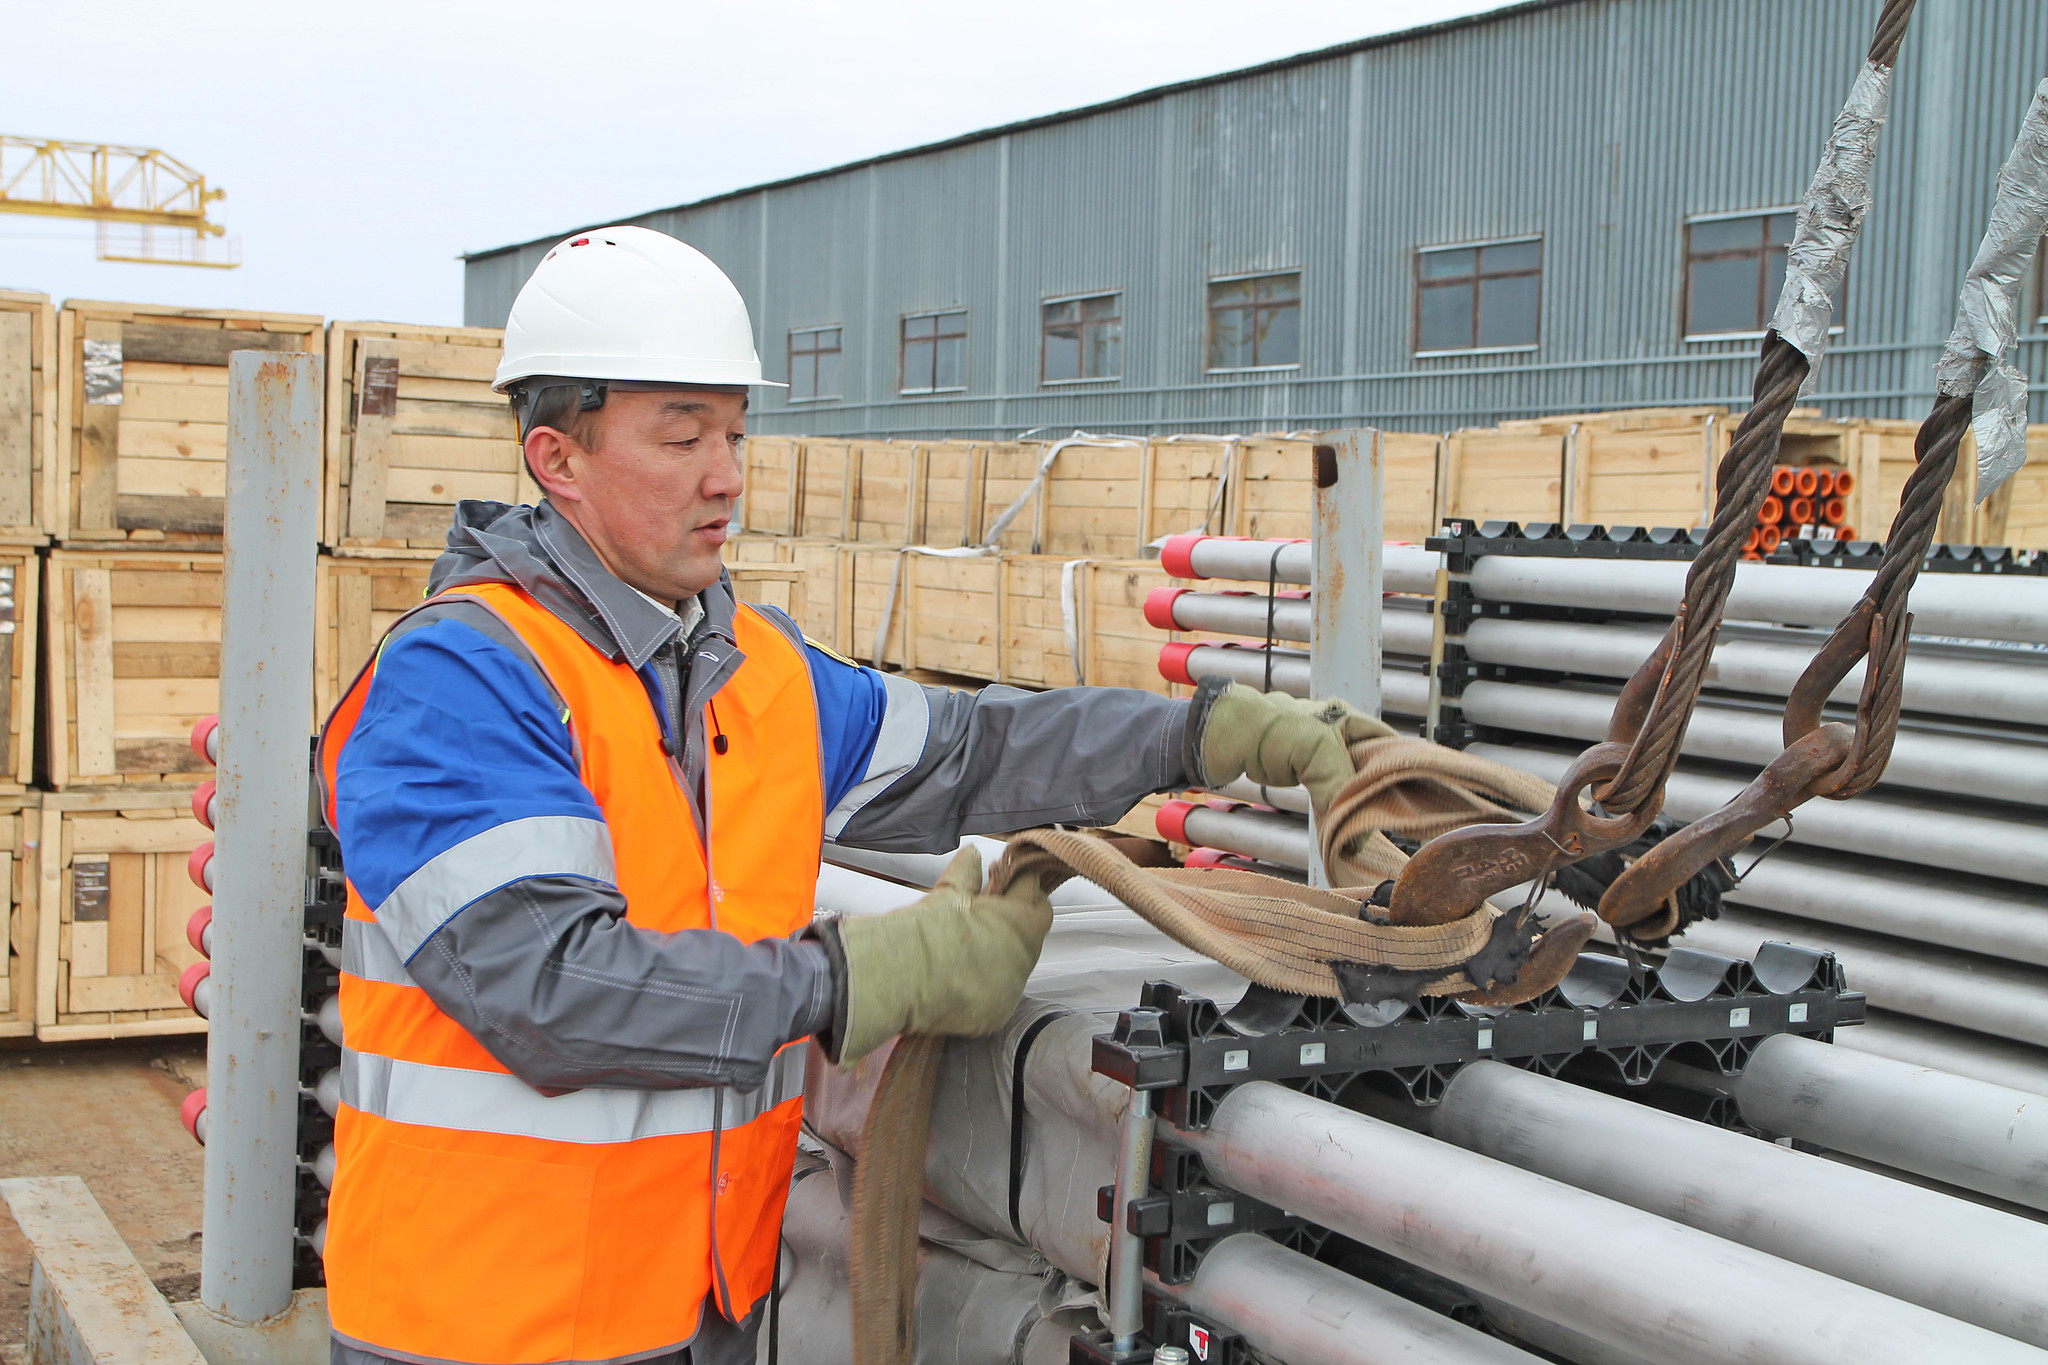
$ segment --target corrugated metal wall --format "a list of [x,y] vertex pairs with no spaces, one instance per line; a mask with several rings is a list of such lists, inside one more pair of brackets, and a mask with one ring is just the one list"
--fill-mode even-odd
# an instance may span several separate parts
[[[1252,430],[1357,423],[1436,430],[1518,416],[1616,406],[1746,401],[1755,341],[1681,341],[1684,222],[1692,215],[1796,204],[1861,57],[1879,0],[1577,0],[1164,93],[1093,113],[634,219],[688,240],[722,264],[748,298],[769,376],[785,379],[790,328],[844,326],[844,397],[790,404],[776,391],[756,401],[756,430],[826,434],[989,435],[1045,426],[1121,430]],[[1875,176],[1875,205],[1850,274],[1843,332],[1824,367],[1817,402],[1833,413],[1916,416],[1932,397],[1931,362],[1952,321],[1955,287],[1979,236],[1997,170],[2036,82],[2048,71],[2048,5],[2039,0],[1920,0]],[[1545,240],[1541,343],[1533,353],[1414,357],[1415,248],[1529,233]],[[1205,374],[1206,281],[1269,268],[1303,272],[1303,365],[1284,374]],[[1115,382],[1041,386],[1039,302],[1098,289],[1123,294],[1124,372]],[[900,396],[897,331],[906,312],[969,309],[968,389],[962,394]],[[548,241],[471,258],[466,279],[466,322],[497,326]],[[2023,363],[2048,367],[2048,333],[2023,342]]]

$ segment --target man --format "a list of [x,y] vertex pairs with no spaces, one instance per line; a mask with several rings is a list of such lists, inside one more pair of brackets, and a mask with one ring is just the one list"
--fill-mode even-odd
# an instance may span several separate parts
[[808,1038],[846,1065],[901,1031],[986,1034],[1011,1016],[1051,918],[1042,892],[982,895],[978,860],[963,854],[933,894],[901,912],[812,924],[821,840],[892,850],[948,850],[966,833],[1114,821],[1146,793],[1244,772],[1281,784],[1349,771],[1339,730],[1298,702],[1207,686],[1193,703],[1116,689],[956,694],[857,666],[803,639],[787,617],[736,603],[719,559],[738,497],[747,390],[763,384],[743,301],[709,259],[661,233],[619,226],[575,236],[547,254],[514,302],[496,387],[510,393],[540,507],[463,502],[431,580],[432,600],[396,625],[330,720],[321,745],[327,809],[350,876],[341,999],[346,1044],[326,1253],[335,1362],[751,1362],[794,1152]]

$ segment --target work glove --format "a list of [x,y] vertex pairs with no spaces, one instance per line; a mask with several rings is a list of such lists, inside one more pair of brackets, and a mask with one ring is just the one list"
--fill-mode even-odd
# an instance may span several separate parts
[[843,966],[844,1024],[838,1031],[836,1061],[848,1066],[900,1033],[982,1036],[999,1029],[1014,1013],[1054,915],[1036,877],[1023,876],[1002,895],[984,893],[980,853],[972,845],[961,849],[927,897],[887,914],[841,918],[835,925]]
[[1306,786],[1316,810],[1323,812],[1355,771],[1348,750],[1352,743],[1395,735],[1392,728],[1337,699],[1304,700],[1278,693],[1262,693],[1242,684],[1230,684],[1215,696],[1205,712],[1191,717],[1199,727],[1198,753],[1202,783],[1212,789],[1242,776],[1260,784],[1275,787]]

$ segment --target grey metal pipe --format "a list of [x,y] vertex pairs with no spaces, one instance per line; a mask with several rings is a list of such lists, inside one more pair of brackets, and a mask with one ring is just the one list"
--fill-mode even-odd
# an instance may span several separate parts
[[1764,941],[1786,941],[1838,954],[1851,988],[1867,993],[1870,1003],[1893,1012],[2048,1047],[2048,972],[1917,943],[1909,943],[1730,907],[1719,919],[1697,923],[1684,932],[1682,944],[1750,961]]
[[1188,844],[1211,847],[1305,872],[1315,859],[1313,841],[1307,821],[1295,815],[1246,810],[1217,811],[1201,805],[1187,812],[1184,828]]
[[1174,1136],[1196,1150],[1218,1182],[1590,1337],[1672,1365],[1770,1362],[1774,1365],[1922,1365],[1933,1360],[2043,1362],[2048,1356],[2024,1344],[1800,1266],[1269,1083],[1242,1085],[1222,1101],[1208,1130]]
[[[2048,805],[2048,745],[1934,734],[1901,727],[1881,782],[1885,784],[2035,805]],[[1605,739],[1616,699],[1608,694],[1521,683],[1473,682],[1457,701],[1469,721],[1497,728],[1524,731],[1541,736],[1595,741]],[[1765,766],[1784,749],[1782,718],[1763,712],[1730,708],[1703,699],[1684,734],[1683,753],[1693,757]],[[2048,672],[2044,672],[2039,685],[2048,693]]]
[[[1190,591],[1172,598],[1170,616],[1176,629],[1236,635],[1261,640],[1267,637],[1267,595],[1251,593],[1213,594]],[[1422,599],[1395,598],[1387,602],[1382,622],[1382,648],[1385,653],[1425,658],[1431,654],[1433,616]],[[1272,638],[1306,645],[1309,640],[1313,612],[1308,598],[1281,598],[1273,603]],[[1394,605],[1414,600],[1418,609]]]
[[[1848,802],[1812,801],[1797,810],[1790,842],[1974,874],[2048,886],[2048,844],[2038,820],[2008,819],[1948,810],[1898,796],[1865,795]],[[1665,810],[1678,820],[1693,821],[1723,806],[1743,789],[1739,781],[1680,771],[1668,783]],[[1481,743],[1469,746],[1467,752],[1509,764],[1555,782],[1566,772],[1572,756],[1537,749]],[[1770,825],[1759,838],[1776,839],[1780,827]]]
[[[1687,562],[1591,560],[1493,555],[1477,560],[1470,576],[1471,590],[1482,599],[1672,615],[1682,598]],[[2037,576],[1922,573],[1908,600],[1918,632],[1964,638],[2048,644],[2048,580]],[[1856,604],[1869,580],[1864,571],[1744,562],[1739,566],[1726,610],[1727,619],[1832,628]]]
[[[2048,725],[2048,654],[1998,650],[2006,658],[1961,658],[1911,651],[1904,676],[1904,709],[1974,719]],[[1620,679],[1629,677],[1662,638],[1660,626],[1480,618],[1472,622],[1463,638],[1465,650],[1475,661]],[[1774,697],[1786,697],[1819,647],[1820,640],[1758,640],[1725,633],[1718,641],[1703,681],[1707,687]],[[1864,669],[1860,663],[1830,695],[1834,701],[1853,704],[1859,695]]]
[[1305,816],[1311,813],[1311,803],[1306,789],[1301,787],[1278,788],[1265,786],[1242,777],[1212,790],[1218,796],[1266,805]]
[[[1312,583],[1312,555],[1308,542],[1204,537],[1192,542],[1187,558],[1192,577],[1266,583],[1270,572],[1277,581],[1300,587]],[[1411,544],[1389,543],[1383,546],[1382,563],[1383,591],[1433,595],[1440,555]],[[1278,551],[1276,574],[1274,554]]]
[[[1373,429],[1349,428],[1321,433],[1315,439],[1316,476],[1312,500],[1311,551],[1314,592],[1312,598],[1311,695],[1340,698],[1367,715],[1379,715],[1382,706],[1381,689],[1384,474],[1381,433]],[[1321,876],[1319,867],[1312,872],[1312,881]]]
[[2048,1050],[1872,1008],[1864,1025],[1836,1032],[1835,1046],[1919,1067],[1926,1067],[2011,1089],[2048,1097]]
[[1197,1312],[1244,1337],[1266,1355],[1287,1365],[1381,1365],[1425,1361],[1440,1365],[1532,1365],[1536,1358],[1508,1343],[1473,1330],[1417,1304],[1253,1234],[1239,1233],[1223,1239],[1208,1252],[1191,1282],[1163,1288]]
[[[1726,894],[1729,902],[1821,922],[1919,941],[1939,941],[1961,950],[2048,967],[2048,895],[2033,887],[1968,879],[1953,872],[1936,874],[1897,864],[1874,864],[1868,859],[1786,846],[1755,867],[1740,885]],[[1224,794],[1257,801],[1234,790]]]
[[1124,1211],[1147,1193],[1155,1127],[1149,1090],[1131,1089],[1120,1125],[1113,1211],[1110,1233],[1109,1274],[1106,1288],[1107,1322],[1116,1352],[1130,1352],[1143,1325],[1144,1269],[1144,1239],[1130,1230]]
[[306,741],[313,684],[315,583],[322,440],[323,359],[315,354],[265,351],[230,355],[225,510],[218,824],[213,909],[217,955],[213,958],[201,1301],[212,1315],[240,1325],[259,1322],[291,1306],[304,891],[309,872],[306,833],[310,812]]
[[1787,1135],[2034,1208],[2048,1210],[2048,1098],[1788,1035],[1765,1038],[1731,1088],[1746,1120],[1763,1130]]
[[1482,1060],[1461,1069],[1428,1119],[1434,1136],[1469,1150],[2036,1346],[2048,1346],[2048,1226],[1499,1063]]

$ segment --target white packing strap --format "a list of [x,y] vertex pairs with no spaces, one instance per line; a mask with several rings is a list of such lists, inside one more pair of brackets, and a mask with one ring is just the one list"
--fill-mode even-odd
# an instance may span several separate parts
[[1846,276],[1850,252],[1871,203],[1871,169],[1887,110],[1892,71],[1865,61],[1830,134],[1826,148],[1799,209],[1794,238],[1788,250],[1783,289],[1771,319],[1771,327],[1808,358],[1809,371],[1799,396],[1811,395],[1833,321],[1833,300]]
[[878,670],[882,669],[887,636],[891,628],[900,592],[902,569],[905,557],[912,554],[944,558],[989,557],[997,552],[987,546],[947,547],[912,546],[899,549],[894,556],[886,598],[878,624],[870,657],[871,666]]
[[2022,283],[2048,222],[2048,80],[2038,85],[2011,152],[2000,172],[1996,196],[1984,237],[1962,285],[1955,328],[1936,366],[1938,392],[1951,397],[1973,390],[1973,426],[1977,438],[1978,501],[1985,499],[2024,465],[2027,457],[2027,377],[2007,356],[2017,344]]
[[1065,639],[1077,685],[1085,685],[1084,663],[1080,647],[1079,608],[1075,587],[1075,581],[1078,569],[1091,561],[1085,557],[1064,562],[1061,571],[1061,606]]
[[[1061,452],[1074,446],[1107,447],[1143,446],[1146,442],[1141,438],[1118,437],[1093,434],[1077,430],[1069,437],[1053,443],[1042,458],[1032,479],[1023,492],[1001,513],[980,542],[982,547],[995,547],[1010,525],[1042,487],[1053,464]],[[1035,542],[1032,553],[1038,553],[1040,548]]]

